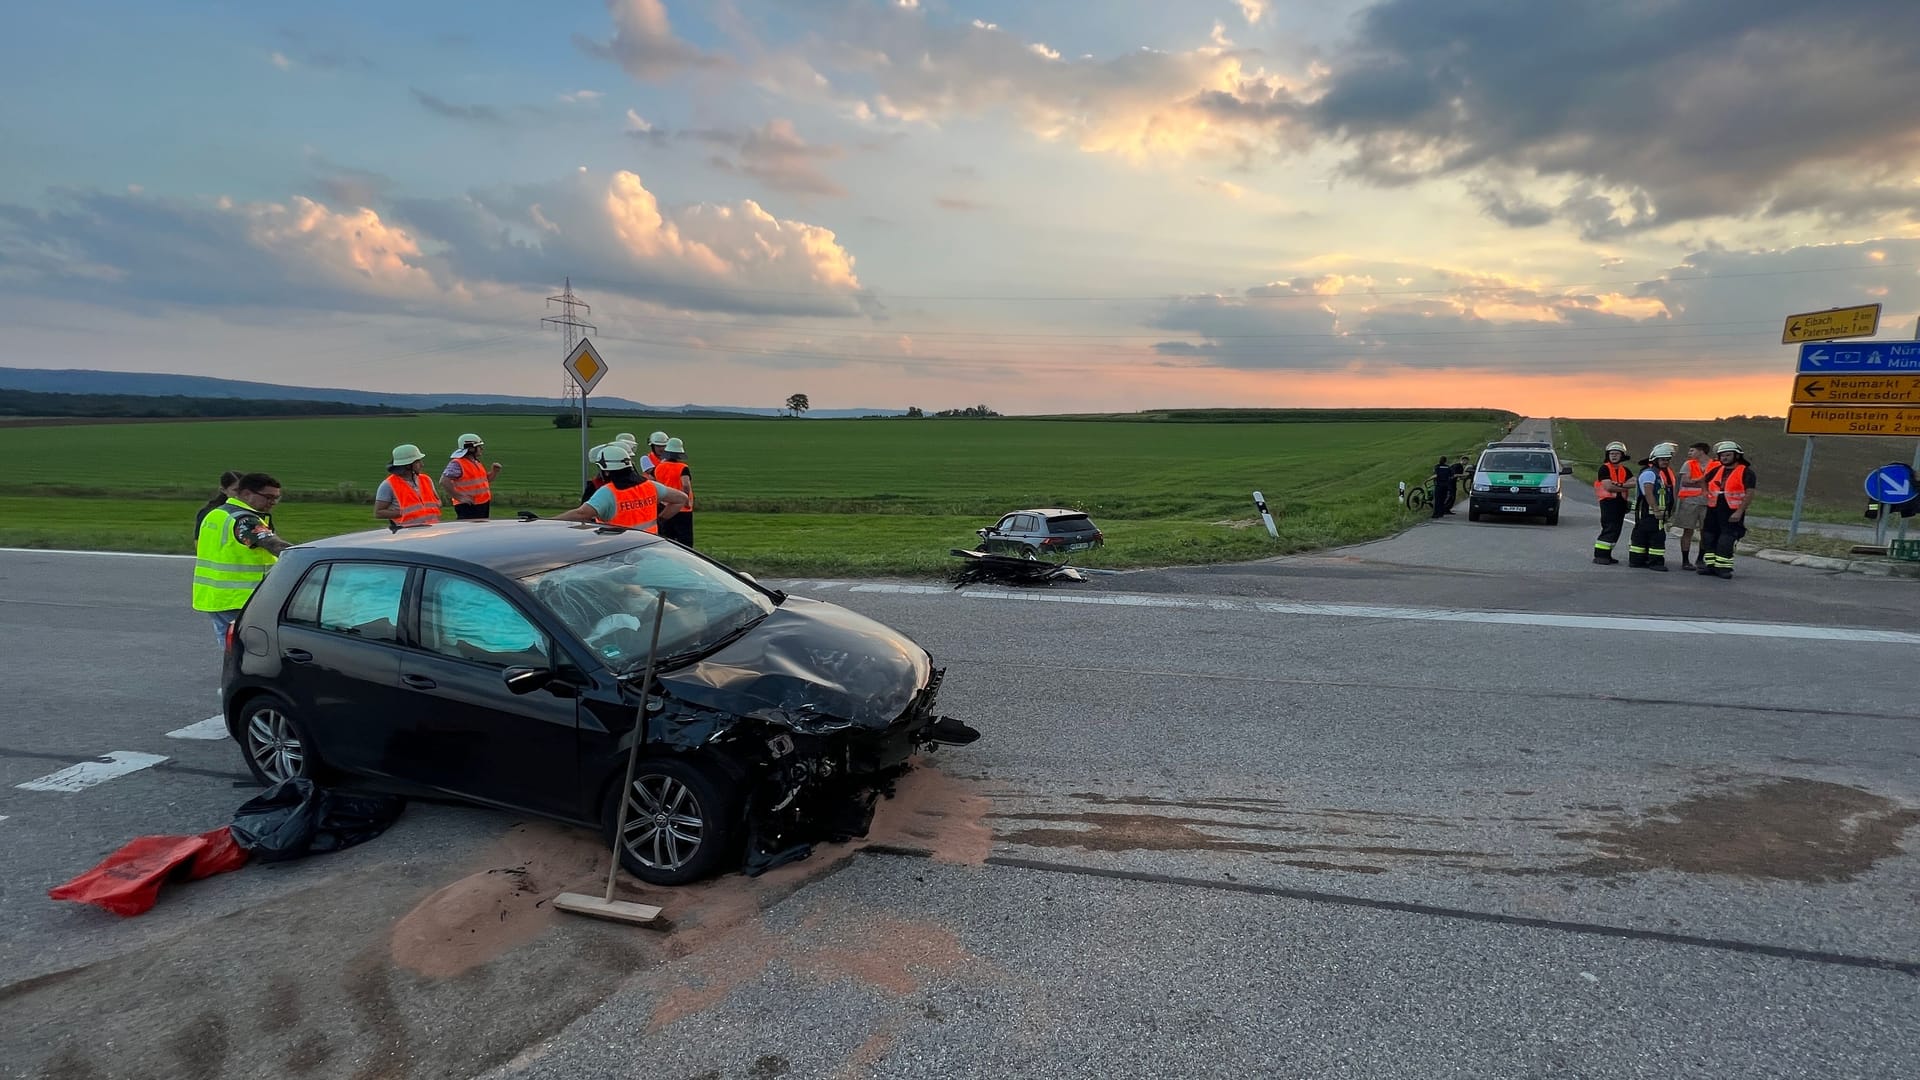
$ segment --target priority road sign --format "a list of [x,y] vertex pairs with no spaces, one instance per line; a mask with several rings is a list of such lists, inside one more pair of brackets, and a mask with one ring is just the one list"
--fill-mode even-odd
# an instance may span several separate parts
[[1844,344],[1812,343],[1800,345],[1797,371],[1801,374],[1879,374],[1893,372],[1920,372],[1920,342],[1898,342],[1877,341]]
[[1880,407],[1835,407],[1812,405],[1799,405],[1790,408],[1785,433],[1793,435],[1848,435],[1920,437],[1920,408]]
[[1870,337],[1877,332],[1882,304],[1874,303],[1859,306],[1793,315],[1786,317],[1781,344],[1787,344],[1843,338]]
[[583,394],[589,394],[607,372],[607,366],[588,338],[583,338],[563,362],[563,367],[573,378]]
[[1906,405],[1920,407],[1920,373],[1885,375],[1800,375],[1795,376],[1792,403],[1799,404]]
[[1915,473],[1912,467],[1904,463],[1895,462],[1884,465],[1868,474],[1865,483],[1865,491],[1869,498],[1882,504],[1896,506],[1909,501],[1915,497]]

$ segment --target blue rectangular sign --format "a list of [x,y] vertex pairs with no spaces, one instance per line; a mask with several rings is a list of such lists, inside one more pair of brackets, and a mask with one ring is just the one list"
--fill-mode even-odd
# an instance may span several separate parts
[[1889,342],[1869,341],[1849,343],[1818,342],[1802,344],[1799,349],[1798,373],[1805,374],[1920,372],[1920,342]]

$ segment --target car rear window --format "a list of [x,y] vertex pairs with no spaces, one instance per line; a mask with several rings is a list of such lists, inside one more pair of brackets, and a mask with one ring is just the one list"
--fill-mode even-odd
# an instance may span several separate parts
[[1067,534],[1093,532],[1098,530],[1085,514],[1078,515],[1061,515],[1049,519],[1049,531],[1053,534]]
[[1552,454],[1544,452],[1505,451],[1488,453],[1482,458],[1481,469],[1489,473],[1552,473],[1557,471]]

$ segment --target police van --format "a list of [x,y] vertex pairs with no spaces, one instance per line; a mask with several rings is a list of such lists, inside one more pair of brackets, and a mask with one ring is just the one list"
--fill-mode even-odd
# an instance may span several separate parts
[[1478,521],[1485,515],[1519,515],[1544,517],[1548,525],[1558,525],[1562,493],[1561,477],[1572,476],[1572,467],[1561,463],[1552,445],[1545,442],[1497,442],[1488,444],[1475,467],[1468,509],[1469,521]]

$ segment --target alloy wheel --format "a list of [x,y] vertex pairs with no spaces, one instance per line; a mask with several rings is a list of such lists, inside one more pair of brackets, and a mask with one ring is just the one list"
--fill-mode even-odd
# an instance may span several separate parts
[[275,783],[304,776],[306,761],[305,749],[299,739],[293,721],[283,713],[271,707],[257,710],[250,715],[247,728],[247,754],[265,777]]
[[705,835],[705,825],[699,801],[688,786],[673,776],[654,774],[636,777],[629,793],[624,843],[628,852],[643,866],[669,871],[685,866],[700,849]]

